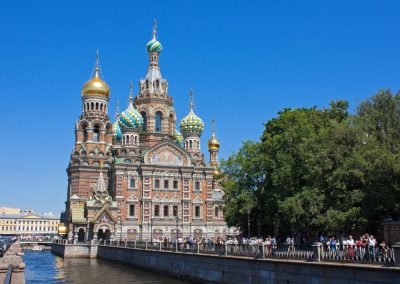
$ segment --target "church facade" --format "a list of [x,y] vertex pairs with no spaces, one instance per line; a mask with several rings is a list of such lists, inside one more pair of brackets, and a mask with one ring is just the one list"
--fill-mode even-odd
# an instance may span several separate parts
[[209,158],[207,162],[201,150],[200,138],[204,129],[204,122],[195,114],[191,94],[189,113],[179,123],[180,132],[176,128],[177,120],[173,99],[168,93],[168,81],[161,76],[159,59],[162,49],[154,27],[153,36],[146,46],[150,61],[145,78],[139,81],[139,93],[134,97],[132,83],[130,89],[129,104],[125,110],[116,114],[116,120],[113,124],[108,115],[110,92],[110,88],[101,77],[97,54],[96,65],[92,78],[82,87],[82,113],[75,125],[75,144],[68,168],[68,189],[64,222],[69,240],[81,241],[95,239],[126,239],[131,240],[168,239],[173,240],[178,236],[198,238],[198,239],[224,237],[237,233],[226,225],[223,214],[224,194],[216,178],[220,144],[215,134],[214,121],[212,128],[212,136],[208,141]]

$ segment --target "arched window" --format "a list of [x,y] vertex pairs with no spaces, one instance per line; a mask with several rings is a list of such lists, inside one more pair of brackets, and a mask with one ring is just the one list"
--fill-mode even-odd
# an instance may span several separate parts
[[159,84],[160,86],[159,81],[160,80],[156,80],[156,88],[158,91],[159,88]]
[[158,111],[157,113],[156,111],[155,122],[155,131],[157,132],[161,132],[162,128],[161,129],[162,125],[162,113]]
[[174,116],[171,112],[169,119],[169,130],[170,134],[173,134],[174,122]]
[[86,142],[88,137],[87,129],[87,125],[85,124],[84,123],[82,127],[83,131],[83,142]]
[[100,103],[96,102],[96,110],[99,110],[99,104]]
[[94,108],[94,102],[91,102],[91,109],[93,112]]
[[137,138],[139,137],[135,136],[135,145],[138,145],[137,140]]
[[129,136],[126,136],[126,143],[128,146],[129,142]]
[[191,139],[189,142],[189,148],[192,149],[193,149],[193,142]]
[[141,113],[143,119],[143,123],[142,130],[146,131],[147,129],[147,113],[143,111]]
[[200,149],[200,143],[201,142],[197,141],[197,149]]
[[98,125],[95,125],[93,131],[93,141],[98,142],[100,139],[100,129]]
[[150,88],[149,87],[149,83],[147,79],[146,81],[146,89]]
[[100,104],[100,110],[103,111],[103,104]]

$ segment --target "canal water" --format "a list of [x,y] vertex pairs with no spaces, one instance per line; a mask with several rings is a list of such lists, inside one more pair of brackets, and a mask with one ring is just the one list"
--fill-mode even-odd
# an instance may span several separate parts
[[107,283],[134,283],[139,284],[146,283],[185,284],[190,283],[171,278],[148,271],[139,270],[125,265],[101,259],[64,259],[53,254],[49,251],[42,251],[38,252],[30,251],[24,251],[24,261],[26,265],[25,274],[25,279],[27,284],[34,283],[92,283],[98,284]]

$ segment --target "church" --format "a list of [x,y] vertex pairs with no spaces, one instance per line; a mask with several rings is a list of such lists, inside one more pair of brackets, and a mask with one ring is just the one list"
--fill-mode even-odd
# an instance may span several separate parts
[[110,119],[108,112],[110,96],[110,88],[101,75],[98,54],[92,78],[82,86],[82,112],[75,126],[75,144],[67,170],[68,182],[66,209],[63,219],[66,228],[68,239],[74,242],[101,239],[145,240],[164,239],[174,240],[177,236],[197,238],[198,239],[224,237],[238,233],[232,228],[228,228],[223,216],[224,194],[216,178],[218,173],[218,155],[220,143],[216,137],[214,121],[212,125],[212,135],[208,141],[208,162],[201,150],[200,139],[205,126],[202,120],[195,112],[191,93],[188,114],[180,121],[178,130],[173,98],[168,94],[168,82],[161,74],[159,62],[162,46],[158,39],[155,24],[152,39],[145,45],[150,59],[145,78],[140,80],[138,94],[134,96],[132,82],[130,89],[129,104],[123,112],[117,111],[114,124]]

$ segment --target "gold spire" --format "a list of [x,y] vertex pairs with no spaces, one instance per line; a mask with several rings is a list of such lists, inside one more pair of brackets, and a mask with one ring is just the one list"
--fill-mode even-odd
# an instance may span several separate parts
[[101,79],[99,74],[100,70],[99,59],[99,53],[97,49],[96,51],[96,55],[95,70],[94,74],[90,80],[85,83],[82,89],[82,96],[86,96],[90,95],[97,96],[103,96],[107,98],[108,100],[110,90],[108,85]]
[[208,142],[208,149],[211,151],[218,151],[220,147],[220,143],[218,139],[216,138],[215,131],[215,119],[213,119],[212,122],[212,135]]
[[99,64],[99,52],[97,48],[96,50],[96,56],[95,71],[95,77],[99,77],[99,73],[100,69]]

